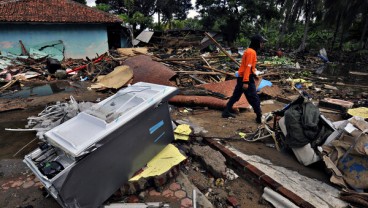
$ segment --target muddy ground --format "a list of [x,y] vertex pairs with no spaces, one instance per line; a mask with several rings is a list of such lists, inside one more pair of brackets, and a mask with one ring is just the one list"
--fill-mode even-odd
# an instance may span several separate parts
[[[27,117],[36,115],[44,109],[46,105],[58,101],[64,101],[72,95],[78,101],[95,101],[110,96],[106,93],[99,93],[80,88],[72,92],[65,92],[39,97],[31,97],[19,102],[26,102],[26,107],[22,110],[16,110],[0,113],[0,184],[15,184],[10,182],[21,180],[30,181],[26,187],[22,186],[17,188],[5,186],[0,187],[0,207],[26,207],[28,204],[38,208],[51,208],[59,206],[52,197],[45,198],[41,189],[41,185],[34,177],[31,172],[21,161],[23,157],[37,146],[37,141],[34,132],[13,132],[5,131],[4,128],[24,128],[27,122]],[[278,152],[272,145],[272,140],[267,140],[260,142],[247,142],[240,138],[239,132],[250,134],[257,129],[254,113],[247,111],[239,113],[235,119],[229,119],[221,118],[221,111],[205,108],[176,106],[172,106],[172,119],[176,121],[184,121],[189,123],[195,127],[200,127],[204,129],[203,137],[219,138],[247,154],[254,154],[270,160],[274,163],[288,168],[297,171],[301,174],[306,176],[328,182],[328,176],[324,171],[324,167],[320,162],[309,167],[305,167],[297,162],[297,161],[291,152]],[[261,188],[243,179],[239,178],[235,180],[227,182],[224,187],[214,188],[212,199],[216,207],[226,207],[227,205],[220,201],[216,205],[216,197],[221,198],[221,194],[225,196],[230,193],[236,196],[240,203],[241,207],[272,207],[268,203],[261,199],[262,192]],[[199,169],[189,168],[187,172],[189,179],[199,188],[205,190],[211,187],[208,173]],[[286,104],[278,102],[274,104],[261,106],[264,113],[283,108],[282,107]],[[338,115],[334,114],[325,114],[326,117],[332,120],[339,120]],[[32,142],[25,148],[21,152],[17,152],[29,142]],[[197,163],[192,160],[192,164]]]

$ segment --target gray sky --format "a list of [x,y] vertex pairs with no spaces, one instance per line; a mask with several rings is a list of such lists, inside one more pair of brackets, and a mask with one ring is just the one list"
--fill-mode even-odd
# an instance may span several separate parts
[[95,0],[87,0],[87,5],[90,6],[95,6]]

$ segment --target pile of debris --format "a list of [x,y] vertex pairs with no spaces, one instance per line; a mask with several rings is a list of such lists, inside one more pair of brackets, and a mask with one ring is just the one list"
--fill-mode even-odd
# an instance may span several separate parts
[[[332,181],[345,188],[343,199],[352,202],[361,201],[360,205],[366,205],[366,194],[358,194],[368,188],[360,181],[355,181],[350,177],[366,178],[366,161],[364,160],[367,129],[362,119],[354,118],[340,125],[333,124],[321,115],[319,111],[326,111],[347,116],[359,115],[363,119],[367,118],[367,102],[361,99],[368,96],[365,92],[353,92],[349,88],[357,87],[357,84],[345,84],[339,79],[332,84],[327,78],[320,76],[322,70],[327,70],[327,55],[322,51],[318,56],[299,62],[286,57],[279,51],[276,56],[268,57],[260,56],[258,71],[260,75],[257,81],[257,89],[260,96],[265,99],[275,99],[290,104],[279,114],[275,114],[274,127],[267,125],[268,117],[264,115],[264,122],[251,139],[245,136],[246,142],[272,137],[278,150],[286,146],[292,149],[299,162],[304,165],[309,165],[323,158],[326,165],[333,173]],[[0,92],[12,90],[11,86],[26,79],[36,78],[49,81],[64,79],[91,83],[90,89],[101,91],[108,89],[114,92],[124,87],[144,82],[179,88],[179,94],[170,99],[170,103],[188,106],[202,106],[217,109],[223,109],[235,86],[234,73],[238,67],[242,52],[230,54],[229,50],[225,49],[209,34],[205,32],[206,40],[219,49],[206,53],[196,37],[176,38],[163,35],[159,38],[146,42],[149,47],[135,48],[121,48],[90,60],[77,60],[69,59],[61,61],[41,50],[46,47],[37,47],[31,52],[24,50],[16,56],[5,55],[0,57],[1,75],[5,84],[0,88]],[[39,132],[38,136],[44,141],[43,133],[84,111],[71,97],[70,105],[58,104],[49,107],[37,117],[30,118],[30,128]],[[96,112],[92,115],[101,119],[110,124],[118,121],[123,112],[113,112],[117,106],[114,101],[103,107],[109,107],[104,119]],[[133,182],[121,188],[123,195],[134,191],[146,189],[151,182],[147,176],[141,184]],[[216,178],[216,184],[222,184],[221,178],[237,178],[232,174],[225,174],[232,171],[210,165],[211,172]],[[88,115],[83,120],[95,130],[103,129],[101,121],[96,122]],[[250,105],[244,96],[234,106],[234,110],[250,109]],[[206,148],[194,146],[191,151],[182,150],[181,152],[192,153],[194,158],[203,154],[197,149]],[[178,164],[186,159],[181,153],[175,157],[181,160],[173,162],[174,170],[180,169]],[[313,114],[306,110],[311,117],[300,122],[304,109],[314,109]],[[134,102],[130,108],[137,106],[142,99],[129,98],[127,100]],[[152,134],[163,125],[159,123],[149,129]],[[346,172],[348,168],[358,170],[354,176]],[[89,153],[93,152],[100,144],[90,146]],[[353,73],[360,81],[366,75]],[[300,94],[303,98],[302,102],[293,102]],[[64,133],[68,137],[67,131],[56,131],[55,136]],[[309,69],[304,66],[306,62],[313,63],[308,65],[317,68]],[[137,176],[151,170],[148,166]],[[140,93],[148,89],[140,88],[134,92]],[[130,93],[115,94],[122,98]],[[354,161],[358,161],[361,166],[357,167]],[[368,88],[363,84],[360,89]],[[174,149],[176,148],[180,149],[181,145],[177,145]],[[157,187],[162,184],[156,181]],[[59,47],[61,43],[52,45]],[[70,146],[79,146],[74,143]],[[80,159],[78,154],[75,159]],[[207,195],[212,193],[208,190]],[[291,131],[297,129],[301,131]]]

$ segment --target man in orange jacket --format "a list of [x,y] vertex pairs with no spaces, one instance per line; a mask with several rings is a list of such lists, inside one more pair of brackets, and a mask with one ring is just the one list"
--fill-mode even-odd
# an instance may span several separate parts
[[257,56],[256,51],[262,48],[264,44],[267,40],[260,35],[255,35],[251,38],[251,42],[248,49],[245,50],[242,59],[240,67],[238,71],[237,80],[237,84],[234,89],[232,97],[229,100],[224,111],[222,113],[222,117],[226,118],[231,117],[235,117],[235,115],[231,113],[232,108],[234,103],[238,101],[243,93],[244,93],[248,101],[253,108],[257,116],[256,121],[257,123],[261,123],[262,112],[260,106],[260,102],[259,98],[257,94],[255,82],[256,74],[256,70]]

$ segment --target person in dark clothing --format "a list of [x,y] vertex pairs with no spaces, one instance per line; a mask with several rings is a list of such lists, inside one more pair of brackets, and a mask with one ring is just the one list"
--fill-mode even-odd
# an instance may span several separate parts
[[268,41],[265,38],[258,34],[251,37],[251,42],[248,49],[245,50],[242,59],[241,64],[237,73],[237,84],[234,89],[232,97],[229,100],[224,111],[222,113],[222,117],[225,118],[231,117],[235,117],[235,115],[231,113],[234,103],[238,101],[243,93],[244,93],[248,101],[253,108],[257,116],[256,121],[257,123],[261,123],[262,112],[260,106],[260,101],[256,90],[255,79],[257,79],[256,73],[256,69],[257,57],[256,51],[262,48],[264,43]]

